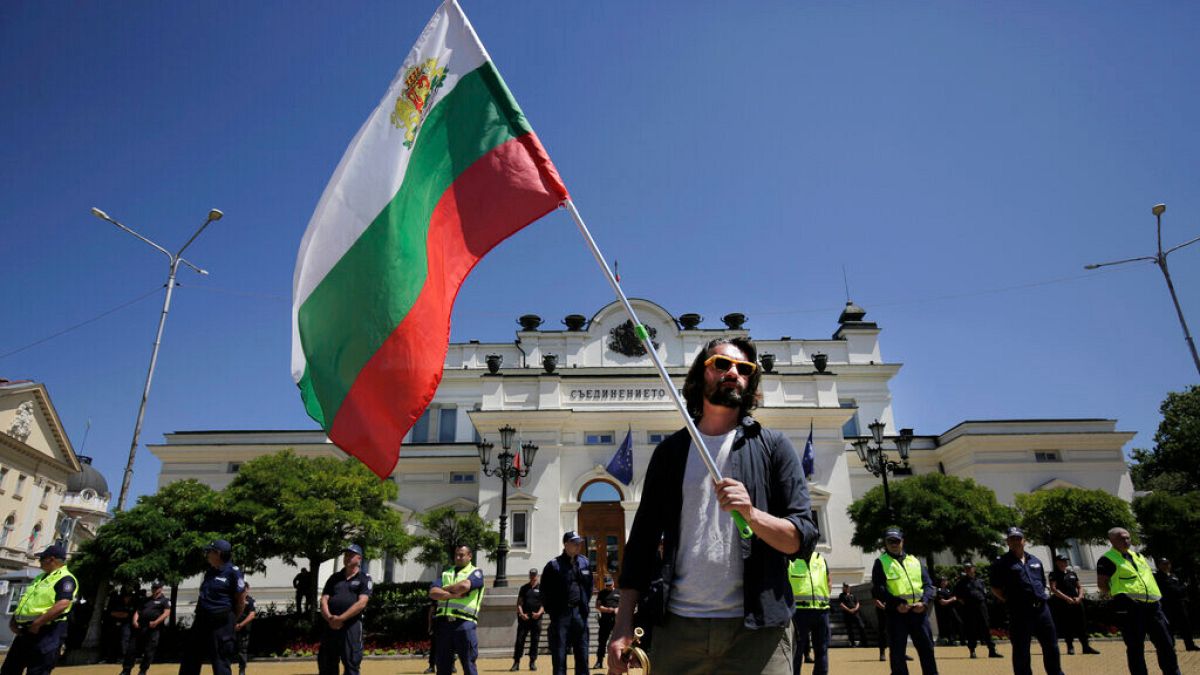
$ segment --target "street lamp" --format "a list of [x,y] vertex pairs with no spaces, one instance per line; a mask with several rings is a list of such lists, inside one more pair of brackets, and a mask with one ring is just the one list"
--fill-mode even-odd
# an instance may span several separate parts
[[493,587],[507,587],[506,560],[509,549],[506,536],[507,516],[507,488],[509,482],[528,475],[539,447],[531,442],[520,443],[521,467],[514,466],[515,455],[512,450],[516,430],[508,425],[499,429],[502,450],[497,458],[498,464],[494,470],[489,468],[494,444],[484,439],[477,444],[483,475],[500,477],[502,481],[501,508],[499,529],[500,541],[497,553],[497,570]]
[[1144,256],[1095,264],[1085,265],[1085,269],[1091,270],[1109,266],[1113,266],[1131,262],[1148,261],[1152,262],[1158,266],[1163,275],[1193,360],[1198,373],[1200,373],[1200,359],[1194,342],[1187,325],[1170,276],[1167,263],[1167,256],[1173,252],[1200,241],[1200,237],[1197,237],[1164,251],[1162,247],[1161,218],[1166,209],[1165,204],[1157,204],[1151,209],[1157,220],[1157,254],[1150,256]]
[[[908,468],[910,451],[914,432],[909,428],[901,429],[899,436],[895,439],[896,448],[900,458],[900,462],[889,460],[883,449],[885,424],[876,419],[869,427],[872,439],[860,438],[852,443],[865,468],[874,476],[882,478],[886,510],[890,521],[895,524],[895,515],[891,504],[888,477],[889,473],[895,474],[899,468]],[[869,444],[873,438],[874,445]]]
[[209,224],[224,217],[219,209],[210,209],[206,220],[177,252],[173,253],[112,218],[102,210],[94,207],[90,210],[93,215],[114,225],[166,255],[170,263],[166,294],[158,325],[145,384],[136,420],[128,458],[115,511],[122,511],[129,490],[140,434],[166,318],[169,310],[178,267],[182,263],[201,275],[208,275],[207,271],[182,258],[182,254]]

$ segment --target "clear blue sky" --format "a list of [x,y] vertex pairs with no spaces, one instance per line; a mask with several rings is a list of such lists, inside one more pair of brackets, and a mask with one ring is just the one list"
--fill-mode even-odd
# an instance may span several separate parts
[[[934,435],[967,418],[1111,417],[1138,436],[1130,447],[1150,445],[1163,395],[1198,381],[1160,274],[1150,264],[1088,275],[1082,264],[1153,252],[1153,204],[1166,201],[1165,239],[1173,244],[1200,234],[1200,97],[1200,9],[1191,3],[933,3],[501,2],[463,0],[464,7],[542,140],[609,258],[618,259],[627,290],[678,313],[700,312],[711,327],[727,311],[745,312],[755,337],[828,338],[844,300],[842,265],[848,270],[851,294],[881,326],[884,357],[905,366],[892,383],[897,423]],[[4,301],[1,355],[157,288],[168,271],[160,254],[88,214],[94,205],[163,244],[182,244],[213,206],[226,213],[188,251],[211,277],[181,272],[142,439],[153,444],[174,429],[311,428],[289,374],[291,280],[298,243],[317,200],[351,137],[377,103],[437,2],[179,2],[61,3],[26,1],[0,3],[0,149],[0,266]],[[162,296],[156,295],[63,336],[0,360],[0,376],[44,381],[77,448],[93,420],[85,449],[118,489]],[[566,214],[556,212],[516,235],[485,259],[464,286],[454,315],[454,340],[511,341],[518,314],[590,314],[612,299]],[[1185,310],[1200,330],[1199,244],[1171,258]],[[153,492],[159,463],[144,448],[139,454],[133,494]]]

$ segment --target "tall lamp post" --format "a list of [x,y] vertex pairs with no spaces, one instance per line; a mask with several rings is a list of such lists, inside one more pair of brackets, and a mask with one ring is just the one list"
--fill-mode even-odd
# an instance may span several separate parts
[[508,548],[506,533],[507,525],[507,488],[509,482],[528,475],[539,447],[531,442],[520,443],[521,467],[514,466],[515,455],[512,451],[516,430],[508,425],[499,429],[502,450],[497,457],[498,466],[494,469],[489,468],[493,444],[485,439],[477,444],[483,475],[500,477],[502,482],[500,523],[499,528],[500,541],[497,553],[497,570],[493,587],[508,587],[508,581],[506,572]]
[[202,275],[208,275],[207,271],[182,258],[182,254],[209,224],[224,217],[219,209],[211,209],[206,220],[177,252],[173,253],[112,218],[99,208],[91,208],[91,214],[114,225],[156,249],[167,257],[170,264],[165,297],[152,350],[149,367],[139,407],[127,462],[115,511],[122,511],[128,494],[142,425],[165,323],[170,306],[178,268],[180,264],[185,265]]
[[895,516],[890,499],[888,480],[888,473],[895,474],[898,469],[907,468],[909,464],[909,456],[914,432],[909,428],[901,429],[900,434],[895,440],[896,448],[900,458],[900,462],[889,460],[883,447],[885,424],[876,419],[869,427],[874,444],[870,445],[870,439],[860,438],[853,443],[860,460],[871,474],[882,479],[885,501],[885,507],[890,521],[895,524]]
[[1170,248],[1164,251],[1162,247],[1161,222],[1161,217],[1166,208],[1165,204],[1158,204],[1151,208],[1157,222],[1157,251],[1155,255],[1085,265],[1085,269],[1090,270],[1108,266],[1113,266],[1131,262],[1148,261],[1152,262],[1158,266],[1163,275],[1192,357],[1198,373],[1200,373],[1200,357],[1187,325],[1171,279],[1167,263],[1167,256],[1173,252],[1200,241],[1200,236]]

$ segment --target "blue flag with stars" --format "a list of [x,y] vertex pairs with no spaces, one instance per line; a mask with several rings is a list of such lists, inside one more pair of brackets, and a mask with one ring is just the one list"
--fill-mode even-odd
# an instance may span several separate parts
[[632,437],[630,429],[621,445],[608,464],[606,470],[614,477],[627,486],[631,483],[633,477],[632,460]]
[[815,455],[813,445],[813,429],[812,422],[810,422],[810,431],[804,449],[802,457],[802,465],[803,471],[806,477],[811,477],[815,471]]

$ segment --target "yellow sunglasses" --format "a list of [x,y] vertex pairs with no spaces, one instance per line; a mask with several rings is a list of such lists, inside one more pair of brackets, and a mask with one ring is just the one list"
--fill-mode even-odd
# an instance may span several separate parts
[[747,377],[754,373],[757,367],[757,364],[750,362],[735,359],[722,355],[713,355],[704,362],[706,366],[711,366],[719,371],[724,372],[735,366],[739,375]]

